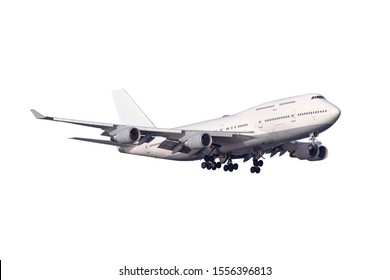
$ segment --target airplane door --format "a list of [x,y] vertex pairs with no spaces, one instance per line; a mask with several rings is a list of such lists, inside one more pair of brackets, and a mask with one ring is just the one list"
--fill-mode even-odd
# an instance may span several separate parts
[[258,127],[261,128],[263,127],[263,118],[262,115],[259,119],[258,123]]
[[222,127],[218,130],[222,131],[225,131],[226,129],[225,124],[223,123],[219,126]]
[[296,120],[296,112],[294,109],[291,113],[291,122],[295,122]]

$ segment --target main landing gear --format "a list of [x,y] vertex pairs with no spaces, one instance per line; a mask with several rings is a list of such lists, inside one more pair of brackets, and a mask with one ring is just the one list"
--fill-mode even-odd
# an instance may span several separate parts
[[221,162],[215,162],[215,158],[213,156],[209,156],[207,154],[204,158],[204,162],[201,163],[202,170],[203,169],[211,170],[215,170],[221,168],[222,165]]
[[263,162],[264,161],[260,160],[253,159],[253,165],[250,169],[250,172],[253,173],[258,173],[256,174],[260,173],[261,169],[259,168],[263,166]]
[[[218,169],[222,167],[222,161],[216,162],[214,157],[212,156],[206,155],[204,158],[204,162],[201,163],[201,165],[202,169],[213,170],[214,170]],[[223,170],[226,172],[228,171],[233,172],[233,171],[238,169],[238,164],[236,163],[233,164],[231,159],[228,159],[226,164],[223,166]]]
[[227,164],[223,166],[225,167],[223,168],[225,172],[229,171],[232,172],[235,170],[237,170],[239,166],[237,165],[239,164],[235,163],[233,164],[231,159],[229,159]]
[[[229,157],[220,158],[220,161],[216,162],[214,156],[205,155],[204,160],[201,164],[202,169],[213,170],[219,169],[222,167],[222,163],[227,163],[223,166],[223,170],[226,172],[233,172],[233,171],[238,169],[239,167],[238,163],[233,163],[231,158]],[[263,160],[259,159],[253,158],[253,165],[250,169],[251,174],[252,173],[260,173],[261,169],[260,169],[263,165]]]

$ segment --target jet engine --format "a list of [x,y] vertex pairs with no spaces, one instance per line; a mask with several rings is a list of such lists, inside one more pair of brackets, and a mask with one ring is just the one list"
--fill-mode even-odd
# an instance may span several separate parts
[[123,144],[131,144],[141,139],[141,133],[139,129],[135,128],[127,128],[120,131],[115,135],[111,138],[114,141]]
[[198,133],[189,137],[187,141],[185,141],[184,145],[192,150],[193,149],[201,149],[206,148],[211,146],[212,142],[212,138],[210,134],[206,133]]
[[303,160],[316,161],[325,159],[328,155],[328,151],[326,147],[322,145],[318,145],[314,143],[300,143],[294,151],[290,153],[290,156],[296,158]]

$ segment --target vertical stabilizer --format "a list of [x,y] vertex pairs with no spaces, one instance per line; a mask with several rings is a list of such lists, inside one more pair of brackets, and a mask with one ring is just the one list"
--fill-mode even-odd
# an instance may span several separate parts
[[120,89],[113,91],[113,96],[116,108],[120,123],[126,125],[131,125],[149,127],[156,127],[153,123],[145,114],[141,109],[129,95],[124,89]]

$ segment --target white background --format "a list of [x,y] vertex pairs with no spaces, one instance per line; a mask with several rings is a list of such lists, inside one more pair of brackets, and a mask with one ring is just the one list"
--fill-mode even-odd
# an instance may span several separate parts
[[[387,167],[388,103],[390,64],[389,9],[384,1],[2,1],[0,5],[1,180],[0,193],[0,258],[3,262],[3,278],[9,279],[131,279],[117,274],[122,266],[201,268],[210,269],[214,266],[273,266],[274,275],[265,279],[390,279],[389,202]],[[341,119],[318,138],[329,148],[329,158],[321,162],[307,162],[285,157],[266,159],[261,175],[249,173],[250,164],[241,164],[238,172],[207,171],[200,169],[200,162],[181,163],[119,154],[114,147],[68,140],[72,136],[97,137],[101,130],[35,120],[29,109],[34,108],[47,115],[104,122],[118,122],[110,91],[122,87],[127,90],[158,127],[173,127],[234,113],[267,101],[304,93],[319,92],[341,109]],[[208,279],[221,277],[183,277],[177,279]]]

